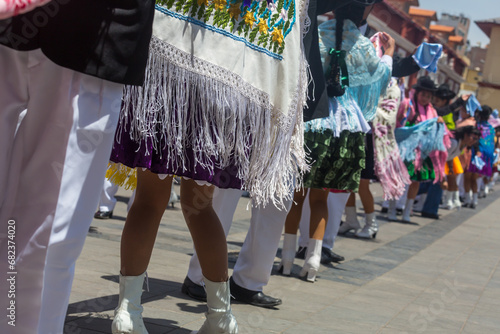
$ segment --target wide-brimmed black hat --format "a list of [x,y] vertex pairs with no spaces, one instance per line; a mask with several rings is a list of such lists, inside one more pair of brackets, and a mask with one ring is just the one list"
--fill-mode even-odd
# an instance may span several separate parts
[[437,89],[434,95],[439,98],[446,100],[450,100],[453,99],[456,95],[456,93],[452,91],[451,90],[448,84],[444,83],[446,84],[441,84]]
[[423,90],[433,92],[433,93],[437,91],[436,86],[433,80],[428,76],[423,76],[419,78],[418,79],[417,84],[413,85],[412,89],[413,88],[416,90]]

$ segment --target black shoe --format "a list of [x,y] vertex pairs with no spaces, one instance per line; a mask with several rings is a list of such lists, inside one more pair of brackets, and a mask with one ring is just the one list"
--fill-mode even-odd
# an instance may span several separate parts
[[[330,249],[326,247],[322,247],[322,253],[321,262],[322,264],[326,264],[330,262],[334,262],[338,263],[345,260],[346,259],[342,256],[335,253]],[[327,262],[323,262],[323,257],[326,257],[330,260]]]
[[99,219],[109,219],[113,217],[113,211],[102,211],[98,210],[94,215],[94,218]]
[[384,207],[382,207],[380,211],[382,213],[387,213],[388,212],[388,208]]
[[207,300],[207,296],[204,287],[195,283],[186,276],[181,289],[181,292],[196,300],[206,302]]
[[296,253],[295,258],[301,259],[305,259],[306,254],[307,250],[307,247],[299,247],[299,249]]
[[422,217],[426,218],[439,219],[439,215],[437,214],[430,213],[424,212],[422,210],[421,215]]
[[249,290],[238,285],[234,281],[232,277],[230,279],[230,292],[233,299],[240,302],[245,303],[256,306],[268,308],[272,308],[281,304],[282,303],[281,299],[276,298],[266,295],[262,291],[257,291]]

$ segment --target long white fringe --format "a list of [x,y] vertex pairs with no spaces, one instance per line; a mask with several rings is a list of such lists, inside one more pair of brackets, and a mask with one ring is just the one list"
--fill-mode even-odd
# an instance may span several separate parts
[[[153,142],[153,149],[158,153],[166,152],[166,158],[174,168],[188,169],[182,157],[185,148],[191,148],[195,155],[195,163],[211,171],[215,167],[224,168],[234,163],[237,167],[237,177],[243,180],[243,189],[249,191],[255,205],[265,205],[271,200],[275,205],[282,206],[284,199],[290,199],[293,195],[292,189],[302,183],[302,173],[308,169],[304,153],[302,110],[305,104],[307,85],[306,60],[301,52],[300,78],[289,111],[284,113],[274,109],[269,103],[269,96],[247,84],[233,73],[222,68],[195,58],[171,46],[165,42],[153,37],[150,46],[150,53],[145,81],[142,87],[130,86],[126,88],[124,96],[124,108],[133,112],[132,118],[128,112],[121,113],[118,134],[123,126],[130,124],[130,138],[138,142],[160,138]],[[206,158],[211,156],[218,157],[219,165],[215,166],[215,162]]]

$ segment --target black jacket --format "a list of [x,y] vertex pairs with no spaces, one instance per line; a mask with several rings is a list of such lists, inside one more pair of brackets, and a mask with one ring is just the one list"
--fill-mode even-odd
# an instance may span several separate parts
[[155,0],[53,0],[46,5],[38,8],[28,13],[9,19],[0,21],[0,43],[8,47],[23,51],[32,50],[40,48],[45,55],[55,63],[63,67],[111,81],[125,84],[142,85],[144,77],[144,71],[148,55],[149,42],[151,37]]
[[328,97],[326,91],[326,85],[319,47],[318,25],[317,16],[332,11],[339,6],[349,2],[349,0],[310,0],[308,9],[308,13],[311,23],[308,32],[304,38],[304,45],[307,62],[308,61],[313,81],[309,84],[308,91],[308,97],[307,106],[303,112],[304,121],[308,121],[313,119],[326,117],[329,113]]

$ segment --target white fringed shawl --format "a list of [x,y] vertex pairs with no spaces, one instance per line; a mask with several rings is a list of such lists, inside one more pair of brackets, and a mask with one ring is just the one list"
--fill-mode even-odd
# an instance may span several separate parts
[[384,200],[398,199],[403,195],[406,185],[411,183],[410,177],[402,158],[395,138],[396,118],[401,99],[401,92],[398,86],[396,79],[392,78],[385,95],[380,99],[376,114],[372,124],[373,130],[374,154],[375,173],[380,180],[384,193]]
[[[119,127],[131,124],[131,138],[139,142],[160,133],[161,139],[154,148],[159,150],[166,145],[175,149],[171,159],[182,156],[183,147],[188,143],[199,155],[196,162],[210,168],[200,155],[220,157],[221,167],[230,163],[232,151],[238,168],[238,177],[243,180],[243,188],[250,192],[255,204],[265,204],[270,200],[279,204],[283,198],[290,198],[293,184],[301,182],[301,173],[307,169],[303,141],[302,111],[305,103],[308,80],[302,42],[307,16],[307,0],[251,1],[251,7],[246,7],[240,2],[220,0],[200,0],[178,1],[170,0],[156,6],[153,36],[150,46],[150,54],[144,87],[127,87],[124,98],[125,108],[133,104],[134,114],[130,119],[126,112],[121,114]],[[184,132],[187,123],[196,124],[194,133]],[[248,144],[249,135],[253,142]]]

